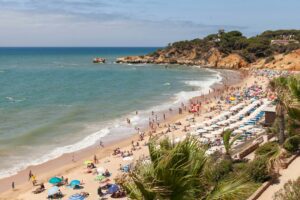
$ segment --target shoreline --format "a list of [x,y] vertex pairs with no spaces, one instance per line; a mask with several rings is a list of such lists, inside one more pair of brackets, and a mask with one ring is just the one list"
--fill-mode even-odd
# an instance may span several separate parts
[[[131,141],[137,141],[138,137],[138,133],[130,136],[125,136],[125,138],[109,142],[105,144],[105,147],[100,149],[97,145],[93,145],[87,148],[77,151],[73,153],[64,154],[59,157],[39,165],[26,167],[26,169],[21,171],[17,174],[6,178],[0,179],[0,183],[2,186],[0,189],[1,194],[9,193],[10,186],[12,181],[14,181],[16,185],[16,188],[22,188],[22,192],[28,190],[33,186],[28,181],[28,176],[29,170],[32,170],[35,175],[37,175],[38,179],[43,182],[47,181],[48,178],[55,175],[61,175],[79,168],[82,164],[84,160],[89,159],[94,155],[101,159],[111,156],[113,149],[118,147],[123,148],[127,147],[131,145]],[[244,72],[233,70],[228,70],[228,75],[226,71],[221,72],[222,79],[219,83],[215,83],[211,88],[215,88],[221,90],[228,86],[232,86],[240,84],[244,79],[246,75],[242,73]],[[163,124],[170,124],[175,122],[186,117],[189,113],[185,111],[182,115],[173,113]],[[221,93],[224,91],[220,91],[215,93],[214,92],[204,95],[200,97],[195,97],[191,99],[192,101],[203,98],[208,99],[217,93]],[[224,82],[224,77],[233,76],[233,72],[234,73],[238,74],[237,81],[236,79],[232,80],[233,79],[228,80],[228,83]],[[21,191],[17,190],[12,194],[16,194],[14,196]],[[74,156],[76,162],[72,162],[73,156]]]

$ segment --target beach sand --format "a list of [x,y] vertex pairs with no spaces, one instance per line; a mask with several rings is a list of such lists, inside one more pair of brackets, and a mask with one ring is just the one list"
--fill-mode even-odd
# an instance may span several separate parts
[[[62,193],[65,195],[63,199],[68,199],[72,194],[79,193],[83,191],[90,194],[88,199],[98,199],[97,190],[99,183],[94,180],[95,175],[85,173],[86,169],[85,165],[82,163],[86,160],[93,160],[94,155],[97,155],[100,163],[95,165],[109,170],[113,175],[109,178],[112,182],[117,175],[121,173],[119,169],[121,164],[123,166],[133,161],[148,155],[148,147],[143,143],[149,139],[148,135],[146,136],[144,141],[140,142],[141,149],[134,152],[132,161],[124,161],[120,155],[116,156],[112,156],[113,150],[119,147],[123,150],[130,150],[132,141],[138,142],[139,135],[134,135],[134,136],[114,142],[110,144],[105,144],[104,149],[96,145],[73,154],[66,154],[61,157],[37,166],[32,166],[16,175],[11,177],[0,180],[1,189],[0,200],[12,200],[16,199],[21,200],[35,200],[46,199],[47,195],[47,191],[51,186],[47,181],[50,177],[57,176],[64,176],[64,178],[68,178],[69,182],[74,179],[79,180],[83,182],[83,189],[77,191],[63,186],[61,188]],[[193,98],[193,101],[201,100],[203,102],[210,102],[202,106],[200,115],[195,117],[196,122],[200,122],[205,120],[209,117],[207,116],[218,115],[218,111],[208,112],[208,108],[216,104],[215,97],[221,95],[225,96],[227,92],[224,89],[224,85],[235,87],[244,87],[253,84],[258,78],[253,76],[247,76],[245,72],[240,75],[236,72],[227,71],[223,75],[223,84],[218,84],[213,87],[217,89],[206,96]],[[183,131],[183,127],[189,125],[188,118],[194,117],[194,115],[184,111],[183,115],[175,114],[167,119],[156,132],[159,133],[166,130],[163,124],[173,124],[180,121],[183,124],[177,129],[161,137],[175,138],[185,136],[186,132]],[[31,182],[28,179],[29,169],[37,176],[38,183],[44,182],[46,189],[47,190],[40,194],[33,194],[32,191],[38,187],[33,187]],[[15,190],[11,191],[11,184],[13,180],[15,183]],[[261,80],[260,84],[267,85],[267,80]],[[230,105],[223,105],[224,110]],[[71,161],[74,157],[75,162]],[[179,112],[174,110],[173,112]]]

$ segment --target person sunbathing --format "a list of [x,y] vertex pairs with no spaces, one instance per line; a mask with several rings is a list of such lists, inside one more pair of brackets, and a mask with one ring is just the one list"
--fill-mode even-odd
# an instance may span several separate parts
[[80,194],[84,197],[88,197],[89,195],[89,193],[87,192],[81,192]]
[[108,177],[111,175],[109,171],[108,170],[107,168],[103,174],[103,176]]
[[39,186],[41,187],[39,187],[35,190],[33,192],[34,194],[38,194],[44,191],[45,191],[45,187],[43,183]]
[[120,191],[120,190],[116,192],[115,192],[110,196],[113,198],[122,198],[126,196],[126,193],[124,191]]
[[89,169],[93,169],[97,167],[93,164],[95,163],[91,163],[87,165],[88,170]]

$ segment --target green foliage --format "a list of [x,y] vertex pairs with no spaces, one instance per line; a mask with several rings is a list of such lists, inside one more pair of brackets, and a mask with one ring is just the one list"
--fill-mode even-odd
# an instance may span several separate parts
[[284,186],[282,189],[275,193],[274,198],[274,200],[299,200],[300,198],[300,176],[297,180],[293,181],[289,180]]
[[244,58],[249,62],[253,62],[260,58],[264,58],[271,57],[277,53],[288,53],[296,49],[300,49],[300,43],[291,43],[287,45],[271,45],[271,40],[278,39],[282,39],[283,36],[292,36],[292,39],[300,41],[300,30],[279,30],[277,31],[266,31],[261,34],[254,37],[246,38],[242,33],[238,31],[234,31],[226,32],[220,31],[216,34],[211,34],[207,36],[202,39],[198,38],[188,41],[189,40],[174,42],[173,44],[169,44],[166,48],[168,50],[172,48],[176,48],[179,53],[183,53],[192,49],[196,49],[200,55],[202,53],[206,53],[212,48],[216,48],[220,51],[225,54],[234,53],[238,54]]
[[283,147],[288,151],[292,153],[296,152],[299,148],[300,140],[300,135],[296,135],[294,136],[293,136],[287,139],[284,144]]
[[275,92],[277,96],[276,103],[276,113],[278,121],[278,127],[279,129],[278,134],[279,142],[282,146],[285,140],[285,133],[286,127],[285,125],[287,116],[289,120],[288,124],[298,124],[300,123],[299,118],[300,120],[300,76],[298,75],[291,76],[293,75],[285,77],[283,76],[274,79],[270,81],[270,88]]
[[[127,192],[130,199],[139,199],[152,200],[161,199],[176,200],[205,199],[209,200],[230,199],[234,200],[245,199],[257,188],[256,184],[247,178],[241,176],[231,175],[232,165],[231,161],[227,160],[220,160],[216,162],[205,155],[205,150],[195,138],[189,138],[175,145],[167,139],[163,140],[158,144],[152,141],[149,147],[151,158],[151,162],[143,163],[139,163],[133,171],[129,175],[123,186]],[[218,176],[214,176],[217,172]]]
[[266,157],[257,157],[259,158],[255,158],[255,160],[250,163],[247,169],[247,173],[249,173],[249,176],[256,182],[264,182],[270,179],[271,177],[271,175],[268,169],[267,163],[268,161]]
[[210,167],[214,168],[213,169],[213,173],[211,177],[213,181],[217,182],[217,181],[221,180],[224,176],[228,174],[232,171],[233,167],[232,161],[228,160],[220,160],[222,161],[218,162]]
[[255,154],[256,157],[270,157],[274,155],[278,151],[278,147],[279,148],[277,143],[273,142],[268,142],[261,146],[256,149]]

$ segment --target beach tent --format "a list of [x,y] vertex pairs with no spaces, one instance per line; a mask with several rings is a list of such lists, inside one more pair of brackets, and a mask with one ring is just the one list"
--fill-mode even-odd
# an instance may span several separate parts
[[74,188],[75,187],[80,185],[80,181],[78,180],[73,180],[70,182],[70,186]]
[[59,193],[60,191],[58,187],[56,186],[54,186],[48,190],[48,196],[51,196]]
[[85,198],[83,195],[79,194],[73,194],[75,195],[70,196],[68,200],[84,200]]
[[116,192],[119,191],[119,186],[115,184],[112,184],[108,189],[107,193],[111,194]]
[[63,180],[60,178],[56,177],[52,177],[49,181],[49,183],[53,184],[57,184],[62,182]]

